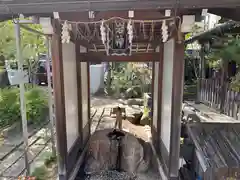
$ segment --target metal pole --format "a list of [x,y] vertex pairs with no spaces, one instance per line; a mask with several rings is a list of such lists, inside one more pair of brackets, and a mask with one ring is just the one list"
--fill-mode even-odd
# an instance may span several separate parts
[[28,161],[28,131],[27,122],[26,111],[25,96],[24,98],[25,90],[24,84],[23,77],[24,79],[23,62],[21,48],[21,39],[20,35],[21,35],[19,22],[16,22],[15,26],[16,40],[17,59],[18,61],[18,70],[21,77],[20,79],[21,79],[19,84],[20,88],[20,105],[21,109],[22,127],[23,135],[24,145],[25,161],[26,175],[29,175],[30,171],[30,169]]
[[51,135],[52,147],[52,151],[53,155],[56,155],[55,141],[54,130],[54,123],[53,112],[53,108],[52,91],[52,83],[51,76],[50,63],[51,49],[50,44],[50,40],[47,36],[46,39],[47,55],[47,62],[46,60],[47,70],[47,77],[48,85],[48,89],[49,101],[48,99],[49,105],[49,115],[51,126]]

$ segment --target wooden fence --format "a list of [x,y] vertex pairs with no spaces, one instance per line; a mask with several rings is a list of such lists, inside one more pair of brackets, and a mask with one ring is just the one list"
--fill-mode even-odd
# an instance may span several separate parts
[[[224,87],[225,91],[224,89],[225,96],[221,96],[222,87],[219,79],[200,79],[198,82],[198,100],[203,103],[215,109],[220,110],[221,104],[222,102],[223,104],[223,113],[238,120],[240,119],[240,93],[238,92],[232,91],[229,86],[229,84],[227,81]],[[220,99],[223,98],[223,100]]]

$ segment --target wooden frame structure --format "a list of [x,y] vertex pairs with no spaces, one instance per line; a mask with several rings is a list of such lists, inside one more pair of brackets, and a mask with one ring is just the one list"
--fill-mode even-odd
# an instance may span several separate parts
[[[0,5],[0,20],[5,20],[17,16],[20,12],[27,16],[35,15],[42,16],[53,17],[52,12],[59,12],[59,17],[52,20],[53,33],[51,38],[52,46],[52,55],[53,77],[56,120],[58,162],[59,174],[59,180],[75,179],[74,178],[81,162],[83,153],[90,135],[90,126],[89,122],[90,114],[89,69],[89,62],[92,61],[153,61],[153,117],[152,126],[153,144],[158,156],[162,163],[167,179],[178,179],[180,142],[180,118],[182,103],[184,55],[184,44],[180,30],[181,21],[175,17],[185,14],[195,14],[201,12],[201,8],[214,8],[209,10],[220,15],[227,9],[224,9],[226,5],[232,10],[240,7],[240,0],[215,0],[211,1],[205,0],[186,0],[178,1],[168,0],[134,1],[130,0],[126,1],[82,1],[78,0],[74,1],[59,0],[43,1],[17,0],[19,1],[7,1]],[[99,21],[103,19],[108,19],[116,16],[121,18],[154,22],[159,19],[163,22],[165,14],[164,9],[173,9],[174,14],[173,21],[168,24],[170,30],[167,38],[143,38],[136,36],[131,43],[133,51],[131,55],[123,56],[107,55],[100,39],[86,40],[76,38],[76,33],[71,29],[71,42],[66,44],[62,44],[61,32],[64,21],[73,22],[85,22]],[[160,31],[160,37],[163,33],[160,26],[153,28],[147,28],[148,33]],[[239,18],[237,10],[227,15],[230,19],[232,17]],[[134,16],[129,18],[129,10],[134,10]],[[90,18],[88,14],[94,10],[94,18]],[[139,50],[140,45],[143,50]],[[156,32],[154,36],[158,36]]]
[[[146,30],[149,38],[142,38],[134,33],[133,43],[140,43],[144,44],[143,51],[132,51],[131,55],[120,56],[112,55],[108,56],[100,45],[101,41],[86,41],[77,39],[74,33],[74,28],[71,29],[71,42],[64,44],[61,43],[61,30],[60,26],[64,24],[67,20],[71,23],[70,13],[59,13],[60,18],[53,21],[54,33],[52,37],[53,57],[53,76],[55,101],[56,113],[57,141],[59,156],[59,169],[60,179],[68,179],[75,176],[71,172],[75,172],[76,164],[90,136],[90,125],[86,120],[90,115],[90,108],[89,75],[88,70],[89,62],[113,61],[129,62],[134,61],[153,62],[153,116],[152,126],[153,142],[154,147],[158,154],[158,158],[162,161],[166,175],[169,179],[174,179],[178,178],[180,141],[180,120],[182,96],[184,60],[184,42],[179,39],[179,27],[175,25],[173,29],[169,25],[169,39],[162,43],[162,36],[154,36],[158,38],[154,41],[150,41],[151,35],[150,27]],[[78,101],[74,101],[76,109],[75,114],[75,125],[78,124],[78,133],[69,149],[68,142],[69,131],[67,127],[68,121],[68,103],[69,99],[73,99],[74,92],[67,94],[68,88],[77,89],[79,90],[74,94]],[[73,64],[77,67],[76,72],[70,72],[71,70],[65,70],[70,57],[73,58]],[[76,83],[71,84],[67,77],[74,73],[74,80]],[[109,13],[104,15],[105,18],[112,18],[113,14]],[[161,31],[161,26],[153,30],[155,31]],[[173,18],[173,23],[178,23],[178,19]],[[148,18],[140,19],[148,21],[151,17],[150,14]],[[94,47],[94,43],[98,50],[90,50]],[[151,18],[156,20],[156,15]],[[138,19],[135,13],[134,18]],[[68,16],[68,19],[61,19]],[[85,21],[81,19],[83,22],[87,22],[87,18]],[[128,10],[123,13],[127,14]],[[74,14],[72,18],[76,17]]]
[[[58,138],[58,148],[61,153],[62,161],[59,161],[61,170],[59,171],[62,179],[68,179],[75,176],[71,173],[78,168],[74,165],[81,155],[89,137],[90,137],[89,124],[83,124],[84,119],[90,116],[90,107],[89,90],[84,92],[83,88],[89,87],[89,75],[87,71],[82,72],[84,68],[88,68],[90,61],[98,62],[107,61],[132,61],[153,62],[153,108],[152,135],[152,139],[153,145],[161,162],[165,175],[169,179],[178,179],[179,166],[180,138],[180,123],[182,103],[184,63],[184,43],[181,38],[182,36],[178,24],[178,19],[174,19],[174,26],[169,25],[170,32],[167,40],[163,42],[163,37],[152,39],[150,37],[151,28],[148,28],[149,38],[147,39],[134,34],[133,43],[134,44],[132,54],[125,56],[106,55],[105,49],[101,44],[101,39],[87,40],[83,38],[77,38],[76,31],[72,28],[71,39],[71,46],[75,46],[77,74],[77,86],[81,89],[78,93],[78,103],[76,104],[78,107],[79,139],[76,140],[69,152],[65,142],[67,134],[66,125],[66,115],[58,116],[58,134],[60,134]],[[61,41],[60,27],[65,21],[72,23],[72,27],[77,22],[88,22],[99,21],[111,18],[115,16],[128,19],[128,10],[117,11],[97,12],[94,19],[89,19],[87,12],[59,13],[59,19],[54,20],[54,30],[53,40],[60,44],[54,44],[54,50],[58,56],[53,59],[54,65],[58,69],[54,69],[55,91],[56,96],[64,100],[64,92],[58,91],[61,86],[56,82],[62,82],[64,85],[64,75],[62,75],[63,69],[62,65],[65,60],[61,54],[65,45],[61,46],[60,39]],[[132,20],[136,20],[140,19],[144,21],[155,20],[164,18],[164,16],[156,10],[149,11],[143,10],[136,10]],[[64,113],[65,103],[56,101],[56,109],[60,111],[59,114]],[[87,107],[88,115],[83,116],[83,104]],[[143,51],[138,51],[139,44],[144,44]],[[162,28],[156,27],[153,32],[158,32]],[[80,97],[89,97],[84,100]],[[144,17],[143,14],[149,14]],[[83,83],[84,79],[88,81]],[[63,139],[61,136],[65,136]]]

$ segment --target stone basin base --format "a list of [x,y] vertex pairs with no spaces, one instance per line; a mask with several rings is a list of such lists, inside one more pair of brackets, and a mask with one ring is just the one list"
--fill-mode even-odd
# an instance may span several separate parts
[[[111,141],[108,136],[109,133],[113,131],[113,129],[106,129],[100,130],[95,132],[91,137],[85,160],[85,166],[84,170],[86,174],[90,174],[107,170],[113,169],[117,169],[118,153],[118,145],[117,141]],[[147,171],[150,162],[151,156],[150,150],[151,150],[150,146],[142,140],[127,132],[121,131],[124,135],[121,142],[121,157],[119,158],[121,166],[120,169],[125,172],[132,174],[132,173],[143,172]]]
[[121,162],[120,173],[117,169],[118,148],[118,144],[111,141],[107,135],[114,130],[112,129],[106,129],[97,131],[91,136],[85,158],[84,163],[80,169],[78,177],[76,180],[80,179],[83,180],[146,180],[155,180],[160,178],[152,162],[154,158],[150,144],[136,137],[132,134],[124,131],[120,131],[125,135],[122,140],[121,146],[122,150],[122,156],[119,158]]

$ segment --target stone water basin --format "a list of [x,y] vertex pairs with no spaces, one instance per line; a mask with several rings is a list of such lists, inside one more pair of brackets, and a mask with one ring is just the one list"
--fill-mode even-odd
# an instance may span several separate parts
[[[120,131],[125,134],[120,143],[121,149],[121,157],[118,156],[118,143],[113,141],[109,139],[108,134],[114,130],[112,129],[106,129],[97,131],[91,136],[88,148],[86,154],[85,158],[84,163],[80,169],[79,174],[76,180],[126,180],[154,180],[161,179],[154,167],[152,162],[153,156],[152,152],[151,147],[148,142],[143,141],[143,140],[136,137],[132,134],[128,132]],[[120,167],[119,169],[118,164],[120,160]]]

